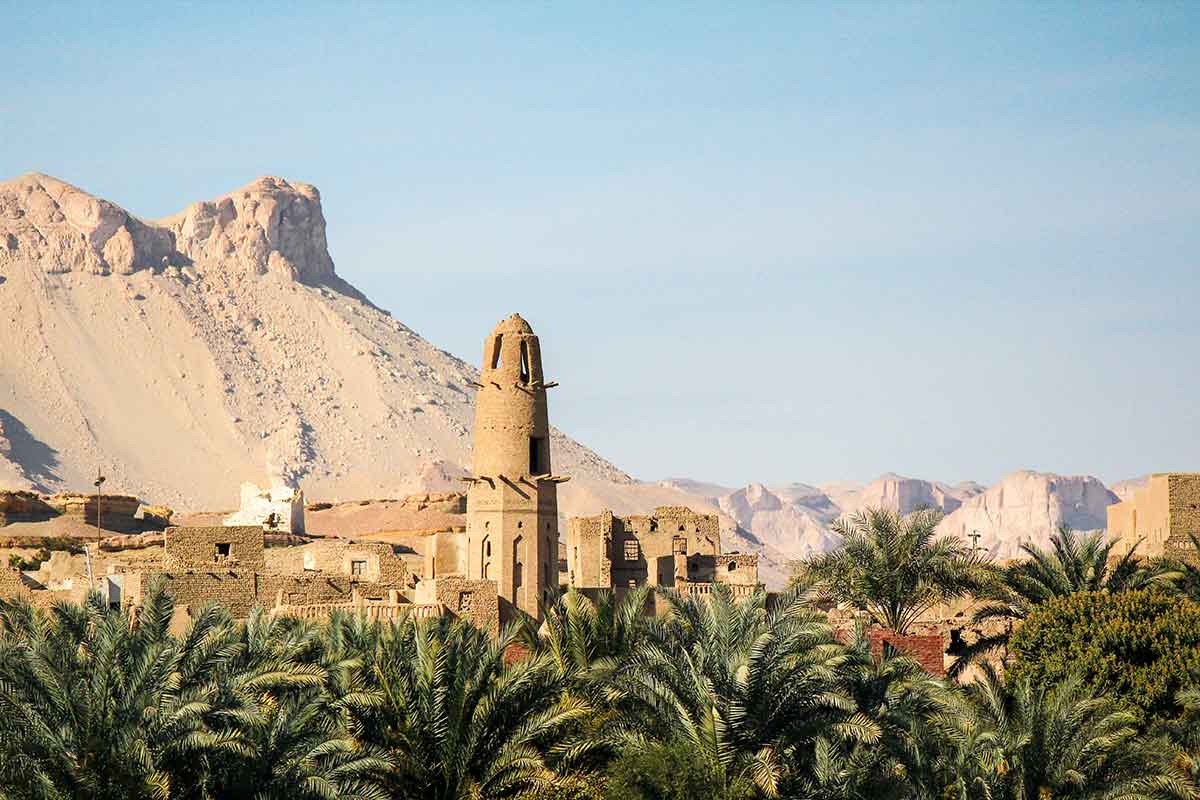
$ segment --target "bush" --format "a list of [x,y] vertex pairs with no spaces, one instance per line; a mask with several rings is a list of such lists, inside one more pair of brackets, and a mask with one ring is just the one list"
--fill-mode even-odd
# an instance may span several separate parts
[[694,800],[699,797],[708,800],[750,800],[756,796],[749,786],[727,788],[690,743],[681,741],[668,744],[655,744],[627,751],[610,766],[603,796],[606,800]]
[[1152,717],[1162,719],[1177,716],[1180,710],[1175,695],[1200,673],[1200,606],[1186,599],[1149,589],[1111,594],[1104,592],[1080,593],[1051,600],[1033,611],[1012,640],[1013,663],[1010,678],[1029,677],[1035,684],[1046,686],[1062,682],[1070,673],[1079,672],[1100,693],[1104,693]]

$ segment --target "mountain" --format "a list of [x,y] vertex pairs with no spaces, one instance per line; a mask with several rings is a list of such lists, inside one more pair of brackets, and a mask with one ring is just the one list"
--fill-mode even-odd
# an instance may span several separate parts
[[[337,275],[327,247],[320,193],[311,185],[269,177],[157,221],[140,219],[114,204],[46,175],[29,174],[0,184],[0,316],[6,335],[0,346],[0,486],[53,491],[88,487],[98,467],[108,476],[107,491],[132,493],[185,510],[231,508],[242,480],[298,482],[314,500],[361,499],[458,488],[468,464],[476,368],[438,348],[376,306]],[[556,471],[573,476],[559,491],[561,515],[650,513],[658,505],[685,505],[719,514],[727,550],[759,552],[762,578],[775,589],[786,581],[789,561],[837,546],[830,527],[837,518],[873,506],[906,513],[929,506],[947,513],[941,531],[965,537],[979,530],[979,544],[1000,558],[1014,556],[1023,540],[1043,543],[1061,522],[1086,531],[1105,527],[1105,507],[1118,498],[1095,478],[1020,471],[987,490],[975,483],[946,484],[888,473],[865,485],[845,482],[728,487],[686,478],[639,483],[584,446],[555,431],[553,445]],[[495,320],[479,320],[481,338]],[[1137,480],[1115,485],[1122,493],[1136,486]]]
[[1089,476],[1066,476],[1025,470],[1011,474],[995,486],[967,501],[957,510],[946,517],[939,527],[939,532],[968,538],[978,531],[978,546],[987,550],[993,557],[1002,559],[1019,557],[1021,543],[1032,543],[1045,548],[1052,533],[1062,524],[1082,532],[1102,530],[1107,526],[1107,507],[1118,501],[1118,497],[1096,478]]
[[[47,175],[29,174],[0,184],[0,317],[6,333],[0,353],[0,483],[45,491],[89,486],[99,466],[109,478],[105,489],[133,493],[181,508],[229,508],[242,480],[299,482],[310,496],[324,499],[393,496],[423,473],[459,474],[468,464],[476,368],[426,341],[338,277],[327,249],[320,195],[315,187],[270,176],[161,220],[142,220],[114,204]],[[556,471],[621,484],[631,479],[610,463],[557,431],[553,439]],[[496,320],[479,320],[481,340]],[[513,309],[496,309],[497,320]]]
[[[770,487],[755,483],[720,496],[693,495],[693,505],[715,503],[721,514],[735,523],[738,545],[759,554],[765,580],[771,587],[781,587],[790,573],[789,562],[835,548],[841,540],[830,530],[835,520],[869,508],[885,508],[905,515],[921,508],[934,508],[946,513],[938,532],[967,538],[979,531],[978,545],[1000,559],[1016,557],[1022,541],[1046,545],[1052,532],[1063,523],[1083,532],[1105,528],[1107,506],[1118,499],[1098,479],[1088,476],[1068,476],[1020,470],[988,489],[973,481],[954,484],[912,478],[888,473],[865,485],[843,482],[814,485],[798,483]],[[710,486],[694,481],[675,479],[667,482],[683,492],[694,486]]]

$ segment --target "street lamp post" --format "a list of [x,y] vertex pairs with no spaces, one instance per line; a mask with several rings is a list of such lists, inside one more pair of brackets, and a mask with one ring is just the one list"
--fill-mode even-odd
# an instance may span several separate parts
[[99,552],[99,548],[101,537],[101,501],[102,497],[101,488],[106,479],[102,474],[101,470],[98,466],[97,476],[93,484],[96,489],[96,519],[97,541],[97,553]]

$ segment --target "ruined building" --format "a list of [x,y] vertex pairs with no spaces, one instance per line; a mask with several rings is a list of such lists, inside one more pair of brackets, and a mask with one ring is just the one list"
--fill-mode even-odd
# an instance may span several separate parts
[[1158,473],[1150,476],[1147,485],[1135,492],[1133,499],[1111,505],[1107,508],[1107,530],[1109,538],[1117,542],[1114,552],[1125,553],[1139,541],[1138,552],[1143,556],[1170,556],[1195,560],[1196,554],[1190,539],[1191,534],[1200,537],[1200,473]]
[[713,584],[727,584],[735,598],[749,596],[759,589],[757,554],[722,553],[718,519],[716,515],[696,513],[685,507],[658,507],[652,516],[615,516],[609,510],[595,517],[573,518],[569,521],[566,544],[568,584],[586,592],[611,589],[618,590],[647,585],[677,590],[684,594],[703,595],[711,593]]

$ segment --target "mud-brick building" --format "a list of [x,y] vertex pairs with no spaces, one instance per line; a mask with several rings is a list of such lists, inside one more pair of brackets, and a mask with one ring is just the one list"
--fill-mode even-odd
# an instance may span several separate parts
[[1150,476],[1146,486],[1136,491],[1132,499],[1109,506],[1107,510],[1107,530],[1109,537],[1117,542],[1114,553],[1125,553],[1139,541],[1138,552],[1143,556],[1170,556],[1197,561],[1197,555],[1190,536],[1200,537],[1200,473],[1157,473]]
[[675,589],[685,594],[704,595],[710,593],[714,584],[728,584],[735,598],[751,595],[759,589],[757,554],[722,553],[719,521],[716,515],[696,513],[685,506],[658,507],[650,516],[617,516],[608,510],[597,516],[569,519],[566,541],[567,578],[569,585],[581,590],[618,590],[647,585]]
[[486,604],[464,604],[456,597],[443,603],[439,597],[426,604],[413,602],[415,579],[391,544],[340,540],[320,540],[297,546],[266,548],[262,526],[173,527],[165,530],[162,561],[153,568],[127,571],[105,578],[120,587],[122,604],[140,605],[147,588],[155,581],[163,581],[185,618],[207,603],[219,603],[237,617],[246,617],[256,605],[274,613],[307,619],[322,619],[334,611],[356,611],[374,619],[394,619],[409,613],[424,617],[450,613],[467,617],[481,627],[496,630],[497,621],[486,616]]

